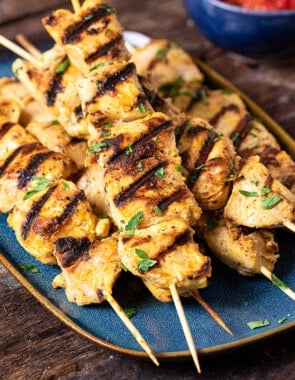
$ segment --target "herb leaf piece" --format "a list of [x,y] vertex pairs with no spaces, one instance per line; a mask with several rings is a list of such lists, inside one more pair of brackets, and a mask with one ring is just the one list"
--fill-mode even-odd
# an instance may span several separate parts
[[136,315],[137,313],[135,309],[128,308],[130,309],[124,309],[124,311],[127,317],[130,319]]
[[45,190],[51,183],[51,181],[45,177],[36,176],[32,176],[32,178],[30,178],[34,181],[37,181],[35,187],[34,186],[31,190],[27,191],[23,197],[23,200],[27,200],[28,199],[38,192]]
[[107,147],[107,143],[104,141],[101,142],[92,146],[88,147],[88,151],[91,153],[96,153],[101,152],[101,150],[105,147]]
[[262,207],[265,209],[271,209],[279,203],[282,199],[279,195],[272,195],[266,198],[262,201]]
[[141,211],[139,211],[131,218],[125,227],[125,231],[126,231],[131,235],[133,235],[135,231],[135,230],[141,221],[143,217],[143,212]]
[[258,193],[255,191],[249,191],[243,190],[239,190],[239,193],[244,196],[249,197],[258,197]]
[[153,260],[149,259],[146,252],[140,249],[135,248],[135,253],[136,253],[138,257],[142,259],[138,264],[137,266],[137,270],[141,272],[146,272],[152,267],[157,264],[157,260]]
[[17,266],[19,266],[19,268],[24,269],[22,270],[28,271],[32,273],[39,273],[39,269],[33,265],[25,263],[21,263]]
[[247,323],[248,327],[253,330],[259,328],[269,326],[271,324],[269,320],[258,320],[256,321],[251,321]]
[[70,64],[70,61],[67,57],[65,60],[60,63],[57,67],[55,71],[57,74],[61,74],[61,73],[65,72]]

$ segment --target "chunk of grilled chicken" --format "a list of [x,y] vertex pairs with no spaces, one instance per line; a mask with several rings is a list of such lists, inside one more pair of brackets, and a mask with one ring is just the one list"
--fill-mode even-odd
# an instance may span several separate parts
[[[259,155],[262,163],[269,169],[273,178],[278,180],[285,186],[293,193],[295,193],[295,163],[291,157],[287,152],[283,150],[279,150],[270,146],[265,146],[263,151],[261,151]],[[243,152],[243,157],[248,157],[253,154],[252,150]]]
[[118,255],[117,246],[118,242],[114,237],[110,237],[100,240],[91,241],[88,237],[77,238],[71,237],[61,237],[54,242],[55,248],[55,253],[58,264],[62,271],[53,281],[53,287],[58,287],[65,288],[67,298],[70,302],[74,302],[79,305],[85,305],[95,303],[100,303],[105,300],[104,293],[112,294],[112,289],[121,271],[120,260]]
[[203,210],[216,210],[224,207],[228,199],[232,186],[232,182],[235,176],[235,166],[236,154],[230,139],[224,136],[218,135],[212,127],[204,120],[197,118],[193,118],[186,122],[179,131],[177,147],[180,153],[182,160],[182,164],[185,170],[185,174],[188,179],[188,185],[193,193],[197,201]]
[[9,122],[16,123],[19,121],[21,113],[21,108],[18,102],[14,101],[16,100],[9,99],[0,96],[0,116],[2,116],[6,118]]
[[144,76],[155,85],[160,94],[165,97],[173,97],[173,101],[182,111],[187,107],[191,99],[190,95],[198,89],[204,78],[202,74],[190,56],[182,49],[174,43],[165,39],[152,39],[150,43],[133,51],[131,59],[136,65],[138,74]]
[[177,169],[181,163],[179,155],[175,145],[175,140],[172,123],[166,115],[159,113],[154,113],[146,118],[127,123],[121,123],[102,131],[108,132],[106,137],[98,142],[89,142],[91,152],[97,150],[99,156],[94,153],[90,155],[87,164],[98,161],[104,172],[104,182],[107,200],[110,205],[111,216],[118,227],[122,227],[122,221],[127,223],[139,209],[145,212],[141,225],[143,227],[158,223],[159,218],[181,217],[190,225],[195,225],[201,214],[201,210],[185,184],[185,179]]
[[275,241],[273,231],[262,229],[252,229],[245,227],[239,226],[221,217],[216,221],[214,218],[214,227],[210,221],[210,217],[207,216],[206,221],[207,223],[203,229],[203,236],[210,249],[224,264],[236,270],[242,275],[248,276],[261,273],[261,266],[266,267],[271,273],[279,256],[278,254],[279,250],[278,245]]
[[34,187],[34,176],[43,177],[50,181],[68,177],[77,170],[76,167],[70,159],[62,154],[49,151],[38,142],[19,125],[8,122],[0,117],[0,212],[9,212],[13,207],[28,191]]
[[29,123],[26,128],[32,135],[38,139],[42,145],[53,151],[63,153],[74,161],[78,169],[83,169],[86,157],[87,144],[86,140],[74,138],[68,134],[62,125],[57,120],[53,120],[48,122],[40,122],[34,121]]
[[88,137],[88,128],[86,119],[82,115],[79,97],[76,88],[76,82],[80,72],[72,65],[61,47],[55,45],[54,47],[43,54],[44,58],[39,65],[19,59],[17,59],[12,63],[13,71],[18,73],[18,77],[35,99],[57,117],[60,122],[64,127],[69,135],[76,137]]
[[102,0],[85,0],[81,6],[78,12],[73,13],[68,10],[60,9],[54,11],[47,17],[42,20],[43,24],[50,35],[54,39],[56,43],[64,48],[72,63],[82,72],[87,74],[90,68],[102,64],[102,65],[111,63],[115,60],[127,61],[129,58],[129,53],[125,46],[125,43],[122,34],[122,28],[117,19],[115,9],[109,6]]
[[270,172],[264,164],[260,160],[259,156],[252,156],[242,163],[237,175],[237,179],[234,181],[232,193],[224,209],[224,217],[238,224],[252,228],[266,228],[283,227],[285,223],[295,220],[295,195],[277,180],[272,177]]
[[[88,119],[90,123],[90,133],[94,134],[96,128],[100,127],[106,124],[115,122],[119,120],[130,121],[141,118],[153,111],[149,104],[141,87],[136,72],[134,63],[113,63],[92,71],[88,75],[83,77],[78,83],[78,89],[82,102],[82,108],[84,113],[88,115]],[[91,124],[93,127],[91,130]]]
[[65,237],[82,238],[86,236],[91,241],[98,237],[103,237],[108,235],[109,223],[109,219],[98,219],[92,212],[91,207],[85,197],[84,192],[78,189],[74,183],[63,180],[56,182],[50,182],[45,189],[37,192],[27,199],[17,203],[8,217],[8,223],[13,229],[20,244],[31,254],[44,264],[56,264],[54,243],[57,239]]
[[41,104],[35,100],[24,85],[16,79],[11,77],[2,77],[0,80],[0,96],[11,101],[16,101],[21,107],[21,112],[20,116],[17,120],[21,125],[26,126],[29,122],[33,121],[48,122],[54,119],[54,116]]
[[140,277],[156,298],[163,302],[167,302],[171,300],[170,285],[175,284],[180,295],[184,295],[191,290],[206,287],[207,283],[207,279],[211,274],[210,259],[202,255],[199,250],[198,246],[193,239],[193,231],[183,219],[175,217],[158,223],[146,228],[136,229],[132,236],[127,232],[120,234],[118,249],[122,259],[123,264],[135,275]]

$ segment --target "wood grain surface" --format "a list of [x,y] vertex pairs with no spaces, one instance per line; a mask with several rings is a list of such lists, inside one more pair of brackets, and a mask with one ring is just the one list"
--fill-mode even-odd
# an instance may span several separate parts
[[[10,380],[23,379],[166,379],[193,379],[197,377],[194,366],[190,360],[176,363],[162,363],[158,369],[151,362],[123,356],[96,346],[77,335],[64,326],[33,299],[4,268],[0,266],[0,379]],[[272,61],[248,59],[226,51],[212,44],[193,26],[186,13],[180,0],[164,0],[128,1],[110,0],[110,5],[116,7],[121,22],[126,29],[140,31],[153,36],[168,38],[175,41],[193,55],[197,56],[230,80],[260,105],[295,138],[295,57]],[[204,379],[295,379],[295,334],[293,330],[262,343],[221,356],[202,359],[202,374],[197,378]],[[40,44],[50,40],[40,23],[40,18],[52,8],[65,5],[69,6],[69,2],[56,0],[50,2],[30,0],[25,2],[18,0],[0,0],[0,33],[11,38],[20,31],[24,33],[35,43]]]

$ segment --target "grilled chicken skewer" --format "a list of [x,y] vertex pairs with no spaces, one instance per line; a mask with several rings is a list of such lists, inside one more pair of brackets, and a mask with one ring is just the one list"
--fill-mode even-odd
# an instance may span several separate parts
[[[152,215],[151,204],[147,203],[149,189],[145,181],[153,181],[166,199],[169,195],[167,183],[181,184],[183,191],[185,190],[183,179],[178,178],[177,171],[169,165],[168,157],[163,154],[154,146],[149,145],[153,152],[154,160],[146,149],[140,159],[151,164],[151,169],[142,176],[137,176],[134,169],[138,170],[139,161],[132,153],[126,161],[122,149],[129,139],[128,154],[133,151],[131,144],[136,143],[135,136],[140,141],[143,136],[138,133],[128,137],[128,130],[132,130],[132,120],[146,129],[146,123],[140,123],[143,118],[149,114],[152,120],[152,110],[139,86],[133,64],[127,63],[123,54],[117,54],[118,59],[111,63],[104,53],[106,69],[90,71],[89,58],[98,57],[96,64],[101,64],[101,52],[105,50],[105,46],[116,46],[116,52],[120,51],[120,41],[122,37],[119,33],[119,39],[106,38],[105,34],[101,33],[101,40],[95,52],[90,55],[88,45],[84,43],[85,49],[77,48],[84,32],[88,30],[92,23],[85,23],[85,18],[91,14],[94,23],[99,19],[106,19],[108,14],[113,13],[105,3],[85,1],[79,13],[75,15],[66,14],[62,11],[53,12],[43,23],[57,43],[64,43],[70,59],[83,72],[88,74],[81,80],[78,90],[82,101],[82,107],[84,114],[88,115],[89,123],[97,133],[97,139],[91,149],[112,148],[103,150],[108,154],[100,154],[99,162],[104,171],[105,187],[110,206],[112,216],[116,224],[129,214],[133,206],[133,213],[139,203],[139,195],[147,197],[140,203],[147,211],[147,215]],[[107,123],[112,123],[116,124],[112,129],[121,136],[122,142],[117,141],[118,148],[106,146],[110,141],[106,142],[102,137],[100,128]],[[175,294],[176,279],[165,284],[166,289]],[[187,341],[197,368],[199,372],[200,370],[196,355],[192,348],[191,342]],[[164,186],[158,187],[156,177],[164,177],[163,173],[166,168]],[[119,245],[122,257],[127,259],[124,244]],[[147,225],[147,217],[142,214],[142,223],[140,231]],[[169,201],[169,218],[176,202]],[[65,28],[60,21],[61,17],[71,22]],[[204,266],[205,262],[201,260],[195,263],[195,269]],[[192,207],[188,207],[183,214],[192,214]],[[157,222],[149,228],[161,228]],[[121,166],[117,171],[114,165],[116,161]],[[195,256],[201,257],[195,245]],[[113,181],[120,178],[119,187]],[[143,138],[149,143],[150,134]],[[132,186],[132,172],[136,179]],[[131,256],[136,257],[138,252],[134,251]],[[143,148],[142,144],[137,142],[139,149]],[[183,222],[189,227],[188,222],[184,218]],[[201,277],[206,278],[209,273],[206,268],[206,275]],[[196,286],[196,282],[191,282],[191,286]],[[176,217],[179,218],[176,205]],[[193,275],[199,278],[201,273]],[[187,325],[184,330],[187,336]],[[177,282],[180,289],[181,282]],[[169,133],[168,127],[164,126],[167,131]],[[132,203],[131,197],[136,200]],[[153,223],[158,219],[154,217]],[[166,277],[162,274],[164,282]],[[75,54],[79,50],[79,56]],[[122,237],[120,233],[119,242]],[[113,157],[109,157],[110,152]]]
[[[27,191],[23,197],[18,199],[8,217],[8,223],[14,230],[19,243],[31,254],[44,264],[58,264],[62,270],[62,274],[55,279],[54,286],[64,287],[69,301],[79,304],[100,303],[106,299],[144,350],[146,351],[155,364],[159,364],[147,343],[135,327],[129,320],[111,294],[112,288],[121,270],[119,258],[117,252],[117,239],[113,237],[103,238],[109,234],[110,220],[104,218],[98,219],[92,212],[83,192],[76,187],[73,183],[60,178],[65,171],[57,165],[53,166],[54,172],[60,172],[59,176],[50,180],[45,177],[32,177],[32,165],[29,164],[26,168],[10,172],[10,184],[19,183],[19,178],[25,171],[27,182],[32,181],[36,178],[40,182],[36,186]],[[17,124],[16,133],[9,138],[4,136],[5,130],[1,130],[7,144],[11,146],[22,141],[25,147],[31,136]],[[14,159],[14,166],[21,166],[23,159],[15,154]]]
[[[213,123],[216,130],[231,137],[234,145],[244,157],[253,154],[259,153],[262,161],[270,170],[274,178],[279,180],[291,190],[294,185],[294,163],[287,153],[279,150],[279,145],[271,134],[265,129],[263,125],[249,115],[244,105],[238,96],[229,91],[217,90],[210,90],[197,82],[193,83],[184,78],[181,70],[183,66],[176,61],[172,62],[168,57],[182,49],[164,40],[153,40],[148,45],[132,51],[132,58],[141,74],[147,76],[153,83],[153,89],[145,92],[152,94],[148,97],[153,99],[156,109],[167,108],[167,100],[158,96],[157,90],[164,96],[170,96],[168,107],[176,106],[191,115],[197,115]],[[261,273],[270,279],[274,264],[277,258],[277,246],[270,231],[260,230],[253,231],[250,235],[239,226],[220,218],[217,226],[204,229],[204,237],[208,244],[216,255],[223,261],[243,274]],[[178,130],[181,137],[183,121],[179,120],[176,110],[172,107]],[[183,62],[189,66],[196,67],[195,63],[183,53]],[[167,78],[165,72],[177,72],[173,77]],[[288,290],[288,295],[294,299],[294,292]],[[294,229],[293,225],[287,222],[289,228]],[[235,174],[231,179],[235,180]],[[269,242],[265,241],[268,236]]]

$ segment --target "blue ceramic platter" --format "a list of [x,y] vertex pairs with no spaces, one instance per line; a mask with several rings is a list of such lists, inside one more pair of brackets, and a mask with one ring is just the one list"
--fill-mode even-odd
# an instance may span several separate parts
[[[295,326],[295,303],[267,280],[260,276],[249,278],[242,277],[213,258],[213,275],[207,288],[199,292],[221,316],[233,332],[233,337],[218,326],[204,310],[193,299],[184,299],[183,304],[196,346],[200,355],[214,354],[257,341]],[[0,260],[13,275],[48,309],[68,326],[95,343],[122,353],[135,356],[146,356],[108,304],[80,307],[68,302],[63,290],[53,290],[51,283],[55,275],[59,273],[59,268],[41,264],[23,250],[18,243],[13,232],[7,225],[7,215],[0,215]],[[176,359],[190,356],[174,306],[170,303],[159,303],[143,288],[140,293],[133,297],[126,297],[118,290],[116,298],[124,308],[134,308],[137,313],[131,320],[139,329],[159,358]],[[285,231],[278,231],[277,235],[281,256],[275,268],[276,275],[295,290],[295,235]],[[0,76],[10,75],[11,56],[0,53]],[[270,321],[270,326],[252,330],[248,327],[247,322],[266,319]],[[32,265],[39,270],[35,273],[20,269],[23,263]],[[124,280],[127,288],[129,279]]]

